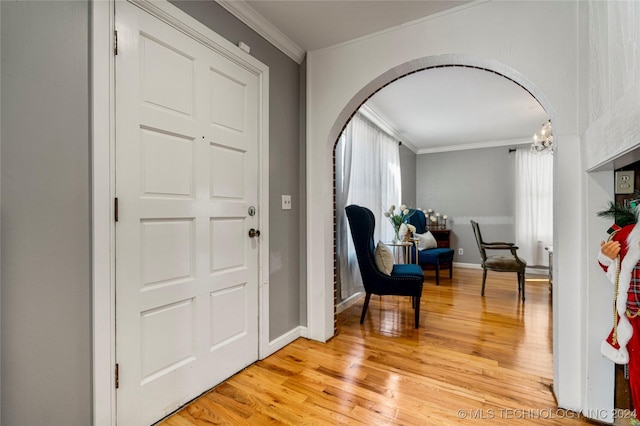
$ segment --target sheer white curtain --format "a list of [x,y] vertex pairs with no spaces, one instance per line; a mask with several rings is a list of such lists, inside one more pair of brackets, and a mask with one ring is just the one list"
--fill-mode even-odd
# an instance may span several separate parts
[[548,266],[548,255],[544,248],[551,245],[553,240],[553,158],[552,154],[533,153],[528,150],[516,150],[515,206],[516,244],[519,248],[518,255],[526,260],[528,266]]
[[345,207],[351,204],[356,204],[369,208],[375,216],[376,223],[374,241],[393,239],[393,229],[383,214],[391,204],[399,205],[401,193],[400,166],[398,143],[372,123],[356,113],[345,129],[336,148],[337,250],[341,296],[343,300],[363,289],[355,252],[345,211]]

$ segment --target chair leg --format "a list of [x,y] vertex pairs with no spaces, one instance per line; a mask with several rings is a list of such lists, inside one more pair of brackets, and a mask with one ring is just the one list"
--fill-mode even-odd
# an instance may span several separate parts
[[485,288],[486,278],[487,274],[487,270],[483,268],[483,272],[482,285],[481,295],[484,296]]
[[452,279],[453,271],[453,265],[452,261],[449,265],[449,278]]
[[440,265],[438,264],[440,263],[436,264],[435,272],[436,278],[436,285],[439,285],[440,266]]
[[419,327],[420,304],[420,296],[415,296],[415,310],[414,308],[415,316],[414,325],[415,329],[418,329]]
[[525,300],[525,274],[524,272],[518,275],[520,275],[521,282],[522,302],[526,301]]
[[368,308],[369,300],[370,302],[371,293],[367,293],[365,299],[361,316],[360,320],[360,324],[362,324],[364,321],[365,315]]

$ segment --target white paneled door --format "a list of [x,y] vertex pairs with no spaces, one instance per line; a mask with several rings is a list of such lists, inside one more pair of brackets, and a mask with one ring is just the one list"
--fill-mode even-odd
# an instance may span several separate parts
[[258,201],[258,151],[259,77],[253,72],[127,2],[117,2],[118,53],[116,57],[116,195],[118,199],[118,219],[116,226],[116,357],[119,371],[119,387],[117,391],[117,422],[122,425],[146,425],[151,424],[256,360],[258,356],[258,261],[259,237],[249,237],[249,229],[259,229],[258,216],[247,213]]

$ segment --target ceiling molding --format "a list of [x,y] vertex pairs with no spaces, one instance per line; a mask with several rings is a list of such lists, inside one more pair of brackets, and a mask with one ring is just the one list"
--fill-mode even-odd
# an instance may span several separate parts
[[513,147],[521,145],[530,144],[533,142],[532,138],[519,138],[517,139],[512,139],[496,141],[488,141],[484,142],[455,145],[449,145],[430,148],[422,149],[418,150],[417,154],[426,154],[447,152],[456,151],[485,148],[504,147]]
[[364,116],[371,121],[382,130],[394,138],[401,142],[409,149],[414,153],[418,154],[418,148],[410,141],[396,129],[386,121],[372,109],[366,105],[362,105],[359,111]]
[[303,62],[306,52],[278,29],[263,17],[254,9],[243,0],[216,0],[217,3],[263,37],[269,42],[299,64]]

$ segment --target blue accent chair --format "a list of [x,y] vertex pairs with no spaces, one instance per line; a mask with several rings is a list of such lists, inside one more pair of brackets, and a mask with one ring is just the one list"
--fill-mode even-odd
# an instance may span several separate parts
[[[417,251],[418,263],[423,269],[435,269],[436,280],[436,284],[439,285],[440,270],[449,268],[449,278],[452,279],[454,250],[446,247],[440,247],[422,250],[417,250],[417,247],[411,247],[412,255],[414,259]],[[421,210],[411,209],[413,213],[408,219],[408,223],[416,227],[416,233],[422,234],[427,232],[426,225],[426,219],[425,215]]]
[[373,214],[368,208],[355,205],[350,205],[345,208],[355,248],[358,264],[366,294],[360,321],[361,325],[364,321],[370,298],[372,294],[381,295],[390,295],[411,296],[415,316],[414,321],[415,329],[419,328],[420,299],[422,294],[424,275],[422,269],[416,264],[395,264],[390,276],[383,273],[377,267],[374,256],[375,248],[374,238],[375,218]]

